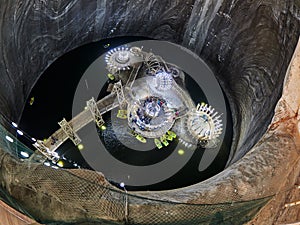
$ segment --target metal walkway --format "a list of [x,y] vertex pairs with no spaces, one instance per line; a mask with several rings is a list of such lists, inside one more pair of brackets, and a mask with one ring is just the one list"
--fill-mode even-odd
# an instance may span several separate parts
[[[40,153],[50,160],[54,161],[58,160],[55,155],[55,151],[68,139],[69,139],[76,145],[80,144],[81,140],[77,133],[81,129],[89,123],[95,121],[98,127],[101,127],[104,123],[101,115],[115,108],[120,107],[121,109],[125,107],[127,103],[124,93],[124,89],[122,84],[120,80],[119,82],[115,83],[112,92],[97,102],[96,103],[93,97],[91,100],[87,101],[87,105],[86,109],[81,112],[69,121],[66,121],[64,117],[64,119],[58,123],[61,127],[48,138],[44,141],[39,140],[33,145]],[[126,85],[131,87],[135,80],[141,67],[141,65],[137,66],[134,66],[128,79]]]
[[[65,131],[61,128],[54,133],[45,141],[43,143],[44,146],[50,154],[56,151],[56,149],[66,141],[69,137]],[[74,133],[75,133],[94,120],[93,116],[90,110],[88,108],[81,112],[69,121],[68,122],[69,125],[72,129]],[[97,102],[97,106],[101,115],[119,106],[119,102],[117,100],[115,103],[116,96],[117,98],[116,93],[111,93],[113,94],[108,95],[102,99]]]

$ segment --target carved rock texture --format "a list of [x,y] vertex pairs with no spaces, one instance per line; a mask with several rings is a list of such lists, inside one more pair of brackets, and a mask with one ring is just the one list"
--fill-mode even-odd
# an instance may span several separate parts
[[[232,110],[234,127],[233,146],[227,170],[202,183],[181,190],[157,193],[139,193],[148,197],[194,203],[215,203],[219,201],[247,200],[271,194],[277,193],[278,182],[288,187],[293,184],[297,168],[294,172],[290,169],[299,162],[299,126],[297,116],[300,106],[292,102],[293,94],[288,98],[283,98],[278,105],[278,110],[268,133],[258,142],[266,130],[272,118],[275,106],[281,95],[283,84],[287,69],[299,37],[300,26],[299,21],[300,2],[296,0],[209,0],[163,1],[129,0],[125,1],[113,0],[63,0],[59,1],[41,0],[2,0],[0,10],[0,112],[15,121],[19,119],[27,97],[35,82],[46,68],[58,57],[72,49],[89,42],[115,36],[141,36],[170,41],[185,46],[203,58],[211,67],[225,92]],[[284,94],[297,92],[295,87],[287,90]],[[3,187],[9,188],[9,179],[2,177],[6,183]],[[286,176],[292,176],[291,181],[286,183]],[[257,142],[259,143],[244,157],[243,157]],[[293,86],[293,82],[287,81],[287,86]],[[229,198],[219,197],[221,192]],[[10,194],[18,194],[10,188]],[[30,208],[35,206],[29,203]]]
[[183,1],[136,1],[130,0],[121,2],[116,0],[110,1],[100,0],[94,1],[72,0],[55,1],[41,0],[30,1],[4,0],[0,7],[1,23],[0,36],[1,40],[0,69],[1,80],[0,93],[1,112],[14,120],[19,119],[26,99],[34,83],[42,73],[56,58],[72,49],[89,42],[116,36],[142,36],[162,40],[166,40],[183,45],[198,54],[211,66],[225,91],[230,103],[234,121],[234,142],[231,157],[232,163],[238,159],[254,145],[265,131],[271,119],[273,110],[281,92],[283,79],[299,35],[299,1],[291,1],[268,0],[260,1],[197,1],[191,0]]

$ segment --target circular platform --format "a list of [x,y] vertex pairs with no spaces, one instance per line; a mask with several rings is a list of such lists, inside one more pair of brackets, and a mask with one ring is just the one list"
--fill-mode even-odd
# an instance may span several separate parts
[[156,138],[160,137],[168,131],[173,125],[175,121],[175,111],[169,108],[167,102],[162,98],[155,96],[148,96],[148,97],[134,101],[128,108],[128,124],[131,129],[140,134],[144,137],[151,138]]

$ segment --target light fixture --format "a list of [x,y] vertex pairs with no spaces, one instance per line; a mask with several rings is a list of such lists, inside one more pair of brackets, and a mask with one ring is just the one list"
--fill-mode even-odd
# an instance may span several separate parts
[[19,126],[14,122],[12,122],[12,125],[16,128]]
[[108,128],[104,125],[102,125],[100,129],[103,131],[107,129]]
[[15,141],[10,137],[6,135],[6,140],[7,140],[12,143]]
[[52,152],[52,156],[56,157],[54,158],[59,158],[59,156],[57,152]]
[[62,167],[64,166],[63,160],[62,162],[61,160],[57,162],[57,166]]
[[77,146],[79,150],[83,150],[84,149],[84,145],[82,144],[80,144]]
[[22,136],[24,134],[21,130],[17,130],[17,133]]
[[178,152],[179,155],[184,155],[185,151],[183,149],[179,149]]
[[28,158],[29,156],[30,155],[26,152],[22,151],[20,153],[24,158]]
[[46,166],[50,166],[50,163],[49,162],[45,162],[44,165]]

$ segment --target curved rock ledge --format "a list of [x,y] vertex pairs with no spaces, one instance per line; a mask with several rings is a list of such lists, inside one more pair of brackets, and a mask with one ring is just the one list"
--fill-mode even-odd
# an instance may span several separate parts
[[[233,115],[234,129],[233,145],[228,166],[223,172],[201,183],[188,187],[171,191],[136,193],[141,196],[162,200],[174,201],[184,203],[214,203],[244,201],[275,195],[267,206],[258,214],[253,223],[261,224],[268,217],[268,225],[298,213],[288,209],[282,210],[286,200],[293,201],[296,191],[285,192],[296,184],[299,173],[299,88],[299,64],[295,63],[291,65],[291,75],[285,75],[299,37],[300,28],[299,19],[300,2],[293,0],[289,1],[271,0],[237,1],[230,0],[214,1],[205,0],[180,2],[176,1],[142,1],[129,0],[123,3],[117,0],[108,1],[102,0],[95,1],[69,0],[55,1],[5,0],[1,3],[0,38],[0,112],[14,121],[19,119],[27,97],[34,84],[41,74],[56,58],[72,49],[89,42],[111,37],[136,35],[174,42],[183,45],[202,57],[213,69],[229,101]],[[71,186],[65,187],[73,198],[77,196],[71,185],[78,177],[65,172],[27,165],[15,161],[1,151],[1,166],[0,175],[1,187],[6,190],[39,220],[73,222],[100,220],[120,221],[124,218],[124,209],[114,215],[106,215],[91,210],[92,205],[89,201],[70,204],[57,198],[59,185],[68,181]],[[149,209],[165,218],[169,209],[177,210],[172,205],[158,204],[154,207],[144,199],[131,198],[128,220],[135,222],[140,220],[142,211],[145,219],[154,214],[147,214]],[[101,176],[97,176],[97,183],[108,185]],[[36,182],[45,178],[49,181],[45,184]],[[276,114],[270,126],[274,110],[277,103]],[[282,95],[283,80],[286,76],[285,87]],[[21,172],[28,168],[26,176]],[[52,174],[54,179],[49,179],[48,174]],[[258,203],[257,210],[264,204]],[[261,138],[269,126],[268,132]],[[298,62],[297,55],[293,62]],[[86,181],[81,176],[83,185]],[[49,203],[52,207],[49,214]]]

